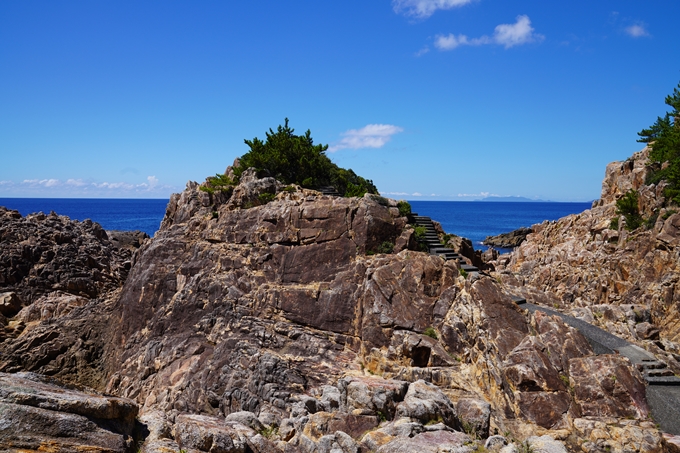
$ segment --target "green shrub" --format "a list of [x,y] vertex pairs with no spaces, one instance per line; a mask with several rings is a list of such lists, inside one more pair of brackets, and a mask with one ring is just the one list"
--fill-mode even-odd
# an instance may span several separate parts
[[235,182],[230,178],[224,174],[217,174],[214,176],[207,178],[205,185],[200,186],[198,190],[212,194],[217,191],[226,192],[230,194],[233,189]]
[[677,211],[675,210],[667,210],[662,217],[662,220],[666,220],[671,216],[677,213]]
[[388,254],[389,254],[393,253],[395,244],[392,243],[388,241],[384,241],[377,249],[377,253]]
[[258,200],[262,206],[263,205],[266,204],[275,199],[275,194],[267,192],[258,195]]
[[283,188],[282,191],[290,193],[296,192],[296,187],[292,185],[288,185]]
[[616,213],[623,216],[626,221],[626,230],[632,231],[642,226],[643,220],[639,212],[638,201],[639,197],[637,191],[630,189],[626,194],[616,201]]
[[438,339],[438,336],[434,328],[432,327],[427,327],[423,333],[425,335],[430,337],[434,339]]
[[461,268],[459,271],[460,275],[464,277],[465,278],[467,278],[468,274],[467,271]]
[[411,210],[411,206],[407,201],[401,200],[402,201],[398,201],[397,206],[400,216],[406,216],[412,212]]
[[308,129],[304,135],[294,135],[294,129],[290,128],[286,117],[284,126],[279,125],[275,132],[271,129],[267,132],[265,141],[255,138],[251,140],[244,140],[245,144],[251,149],[241,157],[239,166],[234,168],[234,174],[238,179],[247,168],[255,168],[260,175],[272,177],[286,184],[294,184],[313,189],[325,186],[333,186],[342,196],[362,196],[366,193],[378,194],[377,187],[370,181],[357,175],[350,169],[342,169],[335,164],[325,155],[328,145],[315,145]]
[[414,236],[416,240],[416,241],[420,242],[424,241],[426,232],[427,231],[425,227],[423,226],[415,225],[414,228]]
[[619,227],[619,217],[615,217],[611,219],[609,229],[618,231]]
[[[671,95],[665,97],[665,103],[673,109],[663,117],[658,117],[655,123],[648,129],[644,129],[638,133],[640,137],[639,142],[647,143],[651,148],[649,156],[650,170],[647,183],[656,183],[665,179],[669,185],[665,191],[665,195],[671,202],[680,203],[680,125],[678,121],[680,117],[680,83]],[[666,163],[665,168],[661,167]]]

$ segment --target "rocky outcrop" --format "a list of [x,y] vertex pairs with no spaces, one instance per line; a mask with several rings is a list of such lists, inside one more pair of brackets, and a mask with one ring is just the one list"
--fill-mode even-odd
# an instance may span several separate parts
[[[408,249],[412,232],[393,201],[375,197],[339,198],[296,187],[283,188],[274,181],[257,179],[253,174],[231,191],[207,193],[195,182],[171,199],[160,231],[142,244],[131,260],[131,268],[123,288],[94,299],[70,293],[50,293],[52,300],[36,300],[9,320],[27,324],[20,336],[2,342],[0,369],[7,371],[31,370],[91,385],[107,393],[135,401],[140,406],[141,451],[225,451],[244,452],[473,451],[485,443],[485,436],[498,435],[493,444],[506,449],[518,448],[508,436],[554,451],[565,443],[574,449],[596,432],[585,425],[577,430],[575,420],[593,420],[613,433],[625,418],[627,427],[641,431],[659,451],[665,443],[656,429],[643,425],[646,414],[635,383],[639,373],[628,364],[610,359],[607,370],[616,370],[617,386],[599,385],[583,370],[596,365],[592,349],[578,331],[539,311],[534,315],[517,307],[497,279],[478,273],[463,277],[456,262]],[[605,398],[608,409],[598,412],[598,403],[590,398]],[[639,405],[635,412],[619,410],[624,403]],[[380,253],[386,242],[393,245],[394,253]],[[628,449],[617,441],[614,435],[609,445]]]
[[[508,291],[526,296],[527,300],[556,307],[564,312],[597,325],[614,334],[639,344],[667,363],[676,373],[680,372],[680,314],[678,310],[680,294],[680,257],[679,236],[680,216],[664,206],[663,186],[645,185],[647,148],[625,162],[608,164],[602,191],[602,198],[593,204],[592,209],[552,222],[546,222],[532,227],[533,232],[512,255],[507,265],[498,267],[498,278],[502,280]],[[616,217],[615,200],[631,189],[639,191],[639,210],[645,218],[652,218],[648,229],[644,227],[632,232],[625,229],[625,220],[621,218],[617,229],[611,229],[611,219]]]
[[82,451],[108,453],[113,452],[126,453],[134,451],[136,425],[135,420],[138,408],[133,401],[121,398],[102,396],[91,391],[87,393],[73,388],[69,388],[58,382],[32,373],[20,373],[14,374],[0,373],[0,446],[4,452],[61,452]]
[[518,247],[525,240],[528,235],[532,233],[532,229],[523,227],[507,233],[503,233],[495,236],[490,236],[486,237],[483,243],[488,246],[503,248],[511,248]]
[[58,291],[88,298],[94,298],[121,286],[129,270],[131,252],[119,250],[111,244],[106,233],[99,224],[86,220],[82,222],[72,221],[67,217],[51,213],[47,215],[39,213],[22,217],[19,212],[0,207],[0,296],[4,302],[11,299],[11,303],[2,302],[1,314],[6,317],[14,316],[21,307],[29,305],[41,297],[54,291]]

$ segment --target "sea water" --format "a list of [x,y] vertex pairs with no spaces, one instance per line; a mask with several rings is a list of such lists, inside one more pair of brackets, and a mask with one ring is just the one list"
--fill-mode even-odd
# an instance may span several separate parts
[[30,213],[42,212],[47,214],[53,211],[60,215],[65,215],[74,220],[81,220],[90,219],[98,223],[106,230],[139,230],[145,232],[151,236],[158,230],[165,213],[169,199],[83,199],[67,198],[63,199],[55,198],[0,198],[0,205],[10,209],[18,210],[24,216]]
[[[472,239],[475,249],[485,249],[481,242],[488,236],[511,231],[521,227],[527,227],[545,220],[554,220],[590,208],[591,203],[521,202],[465,202],[443,201],[416,201],[410,201],[413,211],[421,215],[428,216],[441,223],[444,231]],[[47,214],[51,211],[78,220],[90,219],[101,224],[105,230],[141,230],[152,236],[159,229],[168,201],[167,199],[80,199],[36,198],[0,198],[0,206],[17,210],[23,215],[42,211]]]
[[523,227],[528,227],[546,220],[555,220],[568,215],[582,212],[591,207],[591,202],[568,203],[556,202],[502,202],[480,201],[409,201],[414,212],[440,222],[445,232],[468,238],[471,240],[475,249],[486,249],[482,242],[486,237],[508,232]]

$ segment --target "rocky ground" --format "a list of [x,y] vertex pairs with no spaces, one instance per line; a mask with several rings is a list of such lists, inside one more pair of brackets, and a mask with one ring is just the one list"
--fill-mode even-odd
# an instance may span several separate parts
[[[171,199],[160,231],[129,256],[129,273],[125,264],[111,258],[109,269],[120,269],[119,280],[105,279],[97,293],[59,293],[59,297],[82,297],[70,310],[40,308],[40,297],[28,300],[21,293],[23,309],[5,315],[5,326],[25,325],[0,343],[0,423],[0,444],[9,451],[283,452],[320,452],[579,451],[674,451],[649,418],[641,375],[625,358],[614,355],[595,356],[584,337],[556,317],[524,311],[513,303],[508,293],[523,288],[510,269],[496,277],[483,274],[460,275],[458,264],[414,250],[413,230],[391,200],[369,195],[362,198],[339,198],[296,187],[284,187],[273,179],[246,172],[232,194],[203,192],[195,182]],[[122,253],[107,238],[97,238],[96,257]],[[73,386],[66,388],[25,371],[57,377]],[[90,423],[81,432],[68,428],[85,416]],[[65,420],[58,431],[51,429],[50,417]],[[3,236],[2,247],[17,248],[10,236]],[[6,291],[20,293],[20,281],[16,281]],[[2,271],[12,273],[12,261]]]

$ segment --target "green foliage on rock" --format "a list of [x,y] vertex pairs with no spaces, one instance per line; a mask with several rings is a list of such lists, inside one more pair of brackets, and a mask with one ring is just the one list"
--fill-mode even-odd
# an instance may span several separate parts
[[609,229],[618,231],[619,227],[619,217],[615,217],[611,219]]
[[234,174],[238,179],[247,168],[254,167],[261,176],[273,177],[285,184],[295,184],[308,188],[316,189],[326,186],[333,186],[342,196],[362,196],[366,193],[378,193],[377,189],[371,181],[357,175],[350,169],[342,169],[335,164],[325,155],[328,145],[315,145],[308,129],[304,135],[296,135],[289,125],[289,121],[286,117],[284,126],[279,125],[275,132],[271,129],[267,132],[265,142],[258,138],[243,141],[249,146],[250,150],[240,158],[239,166],[234,169]]
[[430,337],[434,339],[438,339],[438,336],[434,328],[432,327],[427,327],[423,333],[425,335]]
[[391,242],[387,241],[383,241],[380,245],[377,250],[377,253],[388,254],[389,254],[393,253],[395,244]]
[[232,190],[235,183],[232,179],[227,176],[223,174],[217,174],[214,176],[208,177],[204,185],[203,185],[198,188],[202,191],[212,194],[218,191],[225,192],[229,192]]
[[651,172],[647,183],[656,183],[665,179],[669,184],[665,194],[668,199],[675,203],[680,203],[680,96],[680,83],[672,94],[665,97],[665,103],[673,109],[662,117],[658,117],[655,123],[649,129],[644,129],[638,133],[640,137],[639,142],[647,143],[651,148],[649,157]]
[[400,216],[406,216],[412,212],[411,209],[411,205],[407,202],[408,201],[402,200],[397,203],[397,207],[399,211]]
[[622,197],[616,201],[616,213],[624,217],[626,224],[625,226],[627,230],[631,231],[640,227],[643,223],[643,219],[639,212],[638,201],[638,194],[636,190],[631,189]]

